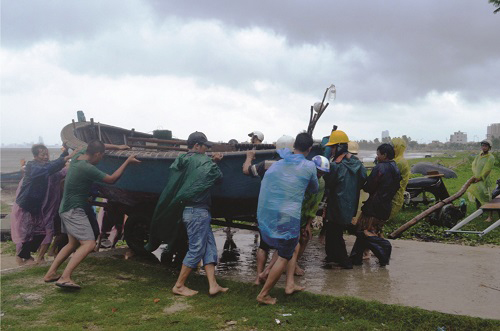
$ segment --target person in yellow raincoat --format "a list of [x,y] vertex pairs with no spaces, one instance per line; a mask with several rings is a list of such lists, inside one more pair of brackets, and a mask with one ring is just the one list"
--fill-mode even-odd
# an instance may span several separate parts
[[401,138],[393,138],[392,143],[395,153],[395,157],[394,159],[402,177],[399,190],[396,193],[392,200],[392,204],[391,213],[389,219],[390,220],[394,219],[401,209],[404,202],[404,193],[409,180],[410,174],[410,166],[408,162],[404,157],[404,153],[407,147],[406,141]]
[[[478,208],[491,200],[491,195],[492,183],[490,178],[490,174],[495,162],[494,156],[489,151],[491,150],[492,144],[488,139],[481,141],[481,148],[482,152],[475,158],[472,164],[472,170],[474,178],[475,178],[473,183],[468,190],[469,200],[474,201],[475,200]],[[492,218],[492,212],[490,212],[488,217],[487,222],[491,222]]]

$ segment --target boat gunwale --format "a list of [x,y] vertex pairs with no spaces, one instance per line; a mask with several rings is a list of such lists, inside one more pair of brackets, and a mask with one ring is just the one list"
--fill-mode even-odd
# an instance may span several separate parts
[[[182,151],[146,151],[131,149],[127,150],[106,150],[105,155],[116,158],[127,158],[131,155],[135,155],[138,159],[175,159],[180,155],[188,152]],[[89,122],[77,122],[66,125],[61,132],[61,139],[69,148],[73,149],[86,148],[87,143],[77,138],[74,133],[74,129],[79,129],[88,126],[93,125]],[[224,157],[230,157],[228,158],[246,156],[247,151],[229,151],[227,152],[217,152],[223,154]],[[255,150],[256,155],[272,155],[276,153],[276,149],[265,149],[261,150]],[[126,129],[105,124],[99,123],[100,126],[125,132],[130,132],[131,130]],[[207,156],[211,156],[214,152],[207,152]],[[136,134],[147,135],[146,133],[136,132]]]

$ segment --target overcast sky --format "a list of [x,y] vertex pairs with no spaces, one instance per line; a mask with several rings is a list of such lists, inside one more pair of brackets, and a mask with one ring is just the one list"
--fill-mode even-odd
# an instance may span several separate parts
[[500,14],[493,14],[494,7],[486,0],[398,1],[301,1],[295,0],[255,1],[214,0],[210,1],[122,0],[91,1],[5,0],[1,2],[1,139],[4,144],[37,141],[40,135],[47,144],[59,143],[61,128],[75,118],[78,109],[97,122],[148,132],[158,129],[170,129],[177,138],[186,138],[191,131],[204,131],[212,141],[246,140],[249,132],[260,129],[269,143],[284,134],[293,135],[307,128],[310,106],[321,99],[329,84],[336,84],[337,97],[319,121],[314,134],[315,139],[328,135],[334,123],[354,140],[380,138],[382,130],[389,130],[392,137],[405,134],[420,142],[446,141],[453,132],[460,130],[467,133],[469,140],[480,140],[485,137],[487,125],[500,121],[500,44],[498,37]]

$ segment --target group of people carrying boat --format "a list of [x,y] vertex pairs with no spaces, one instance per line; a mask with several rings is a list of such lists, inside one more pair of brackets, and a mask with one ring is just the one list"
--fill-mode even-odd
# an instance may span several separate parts
[[[409,163],[403,158],[407,143],[399,137],[377,147],[376,164],[369,175],[357,155],[357,147],[342,130],[333,130],[326,145],[325,154],[306,159],[313,146],[313,137],[304,131],[295,137],[283,136],[276,143],[275,158],[254,164],[255,150],[248,150],[242,171],[244,175],[261,178],[257,212],[260,240],[257,256],[257,271],[255,283],[264,285],[256,300],[263,304],[274,304],[277,300],[268,294],[286,270],[285,293],[290,294],[305,289],[295,283],[294,276],[305,274],[297,263],[312,236],[312,225],[322,201],[326,200],[326,206],[322,212],[323,225],[319,239],[325,243],[326,265],[349,269],[359,265],[373,253],[382,267],[388,264],[391,256],[391,244],[383,236],[383,225],[398,213],[403,204],[405,190],[410,174]],[[61,232],[67,234],[68,243],[60,249],[44,278],[44,282],[54,282],[59,287],[77,289],[81,287],[71,279],[74,270],[95,247],[99,228],[89,200],[92,183],[99,181],[112,184],[118,180],[128,165],[141,162],[131,155],[111,176],[94,167],[104,157],[106,149],[128,149],[127,145],[108,145],[96,140],[89,143],[87,147],[69,154],[66,148],[58,159],[49,162],[47,148],[41,144],[32,147],[34,159],[26,164],[25,175],[19,186],[12,214],[12,231],[18,263],[31,263],[31,253],[40,248],[38,261],[42,260],[54,233],[54,220],[59,214]],[[150,232],[163,231],[161,224],[165,218],[179,219],[178,226],[184,226],[188,237],[188,247],[177,282],[172,289],[173,294],[191,296],[198,293],[185,285],[189,275],[202,262],[209,282],[209,294],[214,295],[229,290],[216,283],[215,270],[218,260],[216,244],[210,224],[211,188],[223,179],[218,163],[223,159],[222,153],[205,154],[213,145],[202,132],[193,132],[187,139],[188,152],[179,155],[169,169],[169,178],[155,210]],[[481,202],[487,195],[489,175],[495,158],[489,152],[492,143],[486,140],[481,143],[482,152],[472,164],[477,183],[470,191]],[[348,254],[343,236],[346,230],[357,236],[352,251]],[[261,132],[255,131],[250,134],[253,145],[262,143],[264,137]],[[61,276],[57,272],[58,268],[73,253]],[[358,209],[362,190],[370,195]],[[265,265],[270,249],[276,250],[267,267]],[[158,246],[151,239],[145,249],[152,250]],[[62,198],[60,181],[65,176]]]

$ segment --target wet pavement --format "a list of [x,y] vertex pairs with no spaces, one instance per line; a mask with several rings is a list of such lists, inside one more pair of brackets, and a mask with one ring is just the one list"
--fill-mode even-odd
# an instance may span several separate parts
[[[399,304],[454,314],[500,319],[500,246],[483,246],[477,247],[403,240],[391,240],[393,251],[390,265],[380,268],[374,255],[361,266],[356,266],[351,270],[322,268],[325,255],[323,247],[314,236],[298,264],[306,270],[305,276],[296,277],[296,282],[312,293],[340,296],[350,296],[392,304]],[[254,282],[256,265],[255,254],[258,242],[253,231],[234,229],[233,239],[238,247],[239,256],[223,251],[226,234],[221,230],[214,231],[219,252],[220,262],[217,268],[219,277],[248,282]],[[349,252],[356,237],[345,236]],[[284,288],[284,276],[277,285]]]

